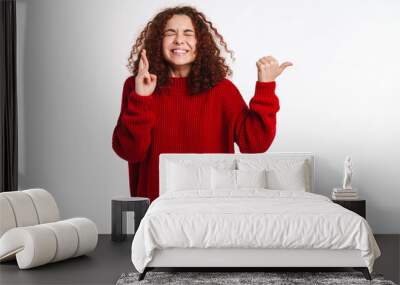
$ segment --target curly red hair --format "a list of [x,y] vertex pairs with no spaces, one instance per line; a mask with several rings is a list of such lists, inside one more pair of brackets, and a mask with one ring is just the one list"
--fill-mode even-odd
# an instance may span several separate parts
[[225,62],[225,58],[221,56],[221,52],[214,38],[219,39],[219,44],[223,46],[226,51],[230,53],[234,61],[233,51],[227,49],[227,45],[222,37],[210,21],[208,21],[204,14],[198,11],[194,7],[188,6],[176,6],[176,7],[164,9],[155,16],[146,26],[137,39],[131,50],[127,66],[133,76],[137,76],[139,61],[139,54],[144,47],[149,63],[149,72],[157,76],[157,83],[156,90],[168,84],[169,76],[168,62],[163,58],[162,47],[162,34],[168,20],[175,15],[186,15],[191,18],[195,31],[197,42],[197,55],[191,66],[191,69],[188,76],[188,89],[191,94],[196,94],[205,91],[214,86],[228,75],[232,76],[232,71]]

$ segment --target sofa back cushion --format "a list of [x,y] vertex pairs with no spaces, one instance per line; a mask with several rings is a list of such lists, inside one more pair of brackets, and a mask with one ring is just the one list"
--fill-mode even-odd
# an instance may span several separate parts
[[0,238],[7,230],[17,227],[33,226],[34,225],[58,221],[60,218],[59,210],[53,197],[47,190],[40,188],[34,188],[25,190],[4,192],[0,193]]

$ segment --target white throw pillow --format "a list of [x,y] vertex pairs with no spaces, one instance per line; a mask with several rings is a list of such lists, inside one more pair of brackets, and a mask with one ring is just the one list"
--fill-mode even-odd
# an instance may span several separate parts
[[304,173],[304,169],[302,165],[297,166],[299,167],[294,168],[284,169],[285,170],[279,169],[272,169],[267,172],[268,188],[275,190],[284,190],[303,191],[307,191],[307,185]]
[[213,167],[211,169],[212,190],[225,189],[227,189],[236,190],[237,186],[236,179],[236,170],[232,169],[217,169]]
[[267,188],[267,173],[266,169],[257,169],[253,170],[236,170],[237,178],[237,187],[240,188]]
[[308,164],[308,160],[290,159],[255,158],[238,158],[237,162],[239,170],[253,170],[257,169],[260,170],[265,168],[267,171],[267,188],[275,190],[311,191],[311,187],[310,176]]
[[211,167],[205,165],[201,166],[189,165],[183,165],[171,162],[168,162],[167,191],[180,191],[198,189],[211,189]]
[[241,188],[267,188],[267,178],[265,169],[259,170],[239,170],[223,169],[219,169],[211,168],[212,190],[224,189],[237,190]]

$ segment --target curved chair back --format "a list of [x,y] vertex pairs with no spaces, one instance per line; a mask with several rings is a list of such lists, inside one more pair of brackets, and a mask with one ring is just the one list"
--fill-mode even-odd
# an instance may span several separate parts
[[35,189],[30,189],[19,191],[4,192],[0,193],[0,237],[11,228],[29,226],[46,223],[59,221],[60,217],[59,210],[55,200],[49,192],[41,188],[33,188]]

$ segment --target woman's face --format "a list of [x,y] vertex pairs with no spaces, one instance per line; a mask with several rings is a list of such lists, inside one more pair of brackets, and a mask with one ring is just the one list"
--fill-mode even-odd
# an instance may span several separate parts
[[194,27],[190,18],[185,15],[174,15],[167,23],[164,29],[162,47],[163,45],[163,54],[164,58],[171,66],[174,71],[177,71],[185,76],[189,73],[191,64],[196,59],[196,44],[197,42]]

